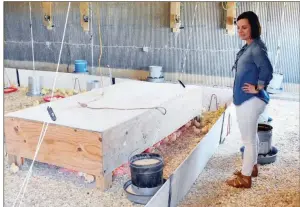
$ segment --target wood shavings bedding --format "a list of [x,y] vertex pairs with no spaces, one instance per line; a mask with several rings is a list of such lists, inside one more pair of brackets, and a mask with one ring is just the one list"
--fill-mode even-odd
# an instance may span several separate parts
[[[165,163],[164,172],[164,177],[167,178],[171,175],[188,156],[201,140],[205,135],[209,131],[203,131],[199,133],[195,132],[194,127],[195,122],[193,120],[189,123],[188,123],[180,129],[181,135],[177,137],[175,141],[170,140],[165,144],[159,146],[159,147],[155,148],[153,152],[160,154],[164,159]],[[204,113],[201,118],[201,125],[200,129],[206,128],[210,129],[213,125],[223,113],[225,109],[224,107],[220,107],[219,110]],[[168,136],[172,137],[173,135]]]
[[[27,87],[20,87],[19,86],[18,91],[12,93],[4,94],[4,114],[20,110],[34,106],[36,106],[42,103],[46,103],[42,97],[51,95],[52,90],[51,89],[43,88],[41,92],[42,92],[43,96],[28,96],[25,94],[29,91]],[[58,95],[66,97],[70,96],[75,95],[79,92],[77,91],[66,89],[55,89],[55,91],[54,95]],[[85,92],[85,90],[84,89],[81,93]],[[53,99],[56,100],[58,99]]]

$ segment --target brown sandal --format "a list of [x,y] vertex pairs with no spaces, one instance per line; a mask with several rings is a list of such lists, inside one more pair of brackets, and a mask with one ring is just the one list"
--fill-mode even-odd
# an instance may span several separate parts
[[238,188],[251,188],[252,182],[251,176],[245,176],[241,174],[238,175],[234,178],[227,180],[226,183],[230,186]]
[[[257,164],[253,166],[253,170],[251,176],[253,177],[257,177],[258,175],[258,168]],[[241,170],[237,170],[232,174],[236,175],[240,175],[241,174]]]

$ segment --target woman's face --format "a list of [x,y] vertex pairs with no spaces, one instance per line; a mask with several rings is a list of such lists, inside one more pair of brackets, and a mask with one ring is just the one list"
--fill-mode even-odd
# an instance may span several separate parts
[[249,19],[239,19],[241,20],[237,21],[237,26],[239,37],[243,40],[247,40],[251,39],[251,26],[248,20]]

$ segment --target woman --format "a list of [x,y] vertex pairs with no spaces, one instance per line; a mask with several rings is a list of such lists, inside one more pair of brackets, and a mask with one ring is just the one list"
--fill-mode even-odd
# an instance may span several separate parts
[[246,42],[242,49],[238,52],[236,61],[233,67],[236,71],[233,90],[233,101],[236,107],[237,120],[245,148],[242,169],[243,170],[234,172],[235,177],[226,181],[228,185],[240,188],[250,188],[252,184],[251,177],[256,177],[258,173],[257,161],[259,141],[257,134],[258,119],[264,110],[269,101],[268,93],[265,90],[272,78],[273,69],[267,54],[267,48],[260,38],[261,32],[261,28],[258,17],[255,13],[249,11],[241,14],[237,19],[237,26],[239,37]]

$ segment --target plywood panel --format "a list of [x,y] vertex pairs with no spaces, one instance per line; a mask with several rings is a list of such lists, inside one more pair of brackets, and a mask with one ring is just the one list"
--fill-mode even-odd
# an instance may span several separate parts
[[[193,184],[205,167],[207,163],[218,147],[222,124],[223,117],[221,116],[211,129],[195,148],[181,164],[174,172],[169,178],[166,183],[170,182],[169,185],[164,184],[163,188],[158,191],[148,203],[145,207],[175,207],[184,197],[188,192]],[[232,108],[228,107],[225,112],[227,113],[231,112]]]
[[219,141],[220,137],[222,122],[222,115],[204,138],[200,142],[197,146],[191,153],[176,170],[173,175],[171,182],[171,191],[172,193],[170,206],[175,207],[184,197],[188,192],[195,181],[206,165],[208,161],[214,153],[219,145]]
[[170,182],[169,178],[160,189],[156,193],[147,204],[145,207],[168,207],[169,199]]
[[[167,111],[166,115],[162,115],[158,110],[149,110],[132,118],[132,119],[114,127],[103,132],[104,169],[108,172],[115,169],[113,168],[127,162],[129,157],[142,152],[148,147],[153,145],[179,128],[198,115],[199,115],[202,107],[202,91],[201,87],[188,86],[184,89],[180,84],[170,87],[168,93],[175,94],[171,99],[169,97],[166,102],[162,102],[158,105],[164,107]],[[163,91],[165,87],[157,87],[157,99],[153,98],[151,102],[155,103],[158,99],[162,100],[159,96],[167,95],[167,91]],[[147,99],[145,101],[151,101]]]
[[[37,159],[38,161],[48,163],[74,170],[84,172],[95,175],[99,175],[102,171],[102,139],[99,133],[93,132],[50,124],[39,152]],[[27,158],[33,159],[42,127],[42,123],[22,119],[5,117],[5,132],[7,152],[9,154]]]
[[[160,106],[168,101],[176,115],[181,106],[172,106],[172,99],[176,99],[178,97],[184,97],[184,102],[180,103],[186,106],[184,110],[191,110],[189,105],[195,102],[185,95],[191,90],[199,88],[195,93],[192,98],[197,99],[197,108],[201,103],[201,88],[196,86],[189,86],[184,89],[180,84],[152,83],[137,81],[129,81],[107,87],[103,89],[99,89],[59,100],[52,103],[52,107],[57,118],[54,124],[93,131],[103,132],[124,123],[137,117],[148,111],[150,116],[154,112],[160,116],[162,114],[154,110],[145,109],[129,110],[94,110],[80,107],[79,102],[88,103],[92,107],[130,108],[143,108]],[[47,112],[47,103],[38,105],[38,106],[7,114],[6,116],[28,119],[34,121],[54,123],[50,118]],[[110,138],[118,141],[119,134],[115,135]],[[135,127],[133,125],[127,124],[127,128]],[[181,118],[181,122],[186,122],[187,120]],[[102,97],[103,90],[105,91]],[[170,120],[165,120],[171,123]],[[167,116],[172,113],[171,111]]]

